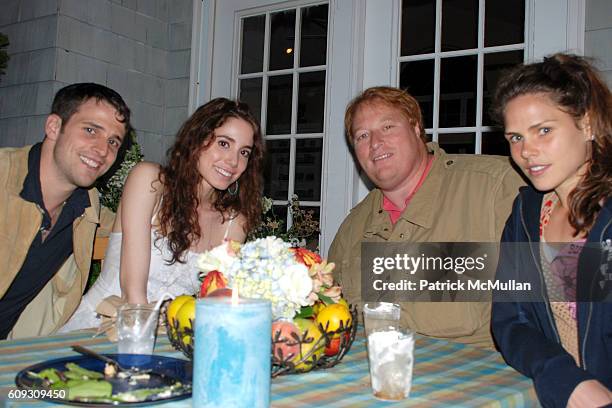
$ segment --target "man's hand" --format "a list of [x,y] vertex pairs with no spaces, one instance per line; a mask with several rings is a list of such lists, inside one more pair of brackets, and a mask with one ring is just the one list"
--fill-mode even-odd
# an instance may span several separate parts
[[612,404],[612,392],[605,386],[596,380],[587,380],[578,384],[570,396],[567,407],[570,408],[603,407]]

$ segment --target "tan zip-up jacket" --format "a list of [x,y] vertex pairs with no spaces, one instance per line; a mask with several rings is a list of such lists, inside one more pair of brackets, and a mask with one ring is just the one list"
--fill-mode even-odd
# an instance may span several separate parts
[[[380,190],[374,189],[347,216],[336,235],[329,252],[329,261],[336,262],[335,277],[342,285],[344,294],[349,302],[361,307],[361,242],[499,242],[505,222],[511,211],[512,204],[520,186],[524,184],[520,176],[511,166],[508,157],[446,154],[436,143],[427,143],[428,150],[434,154],[434,161],[425,181],[413,197],[395,225],[391,223],[389,216],[382,208],[383,196]],[[485,347],[493,347],[490,331],[490,302],[403,302],[402,307],[402,324],[422,334]]]
[[[17,338],[52,334],[67,321],[79,304],[88,278],[96,229],[98,225],[100,207],[97,189],[89,189],[89,197],[91,206],[86,208],[84,214],[73,221],[73,252],[57,273],[25,309],[8,338]],[[42,215],[36,204],[23,200],[20,195],[28,169],[28,156],[31,146],[20,148],[8,148],[0,149],[0,296],[4,295],[21,268],[31,244],[41,225]]]

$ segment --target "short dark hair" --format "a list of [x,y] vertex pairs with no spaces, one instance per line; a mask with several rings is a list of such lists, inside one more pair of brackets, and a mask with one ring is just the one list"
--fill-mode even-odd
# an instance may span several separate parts
[[62,128],[77,111],[79,107],[90,99],[95,98],[97,102],[103,101],[108,103],[116,109],[120,118],[117,119],[125,125],[125,136],[131,131],[130,116],[130,111],[123,99],[117,92],[105,86],[94,83],[77,83],[61,88],[56,94],[52,104],[51,113],[59,116],[62,120]]

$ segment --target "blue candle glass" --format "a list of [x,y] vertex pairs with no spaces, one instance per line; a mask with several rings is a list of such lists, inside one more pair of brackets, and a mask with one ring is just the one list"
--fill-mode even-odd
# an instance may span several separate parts
[[198,299],[196,307],[194,361],[193,390],[193,407],[268,407],[270,403],[271,355],[271,303],[266,300],[241,298],[238,303],[232,304],[231,298],[213,297]]

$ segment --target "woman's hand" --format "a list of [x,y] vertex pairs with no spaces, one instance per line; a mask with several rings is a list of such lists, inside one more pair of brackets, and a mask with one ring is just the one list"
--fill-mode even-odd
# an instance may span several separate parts
[[570,396],[567,407],[570,408],[604,407],[612,403],[612,392],[605,386],[596,380],[587,380],[578,384]]

